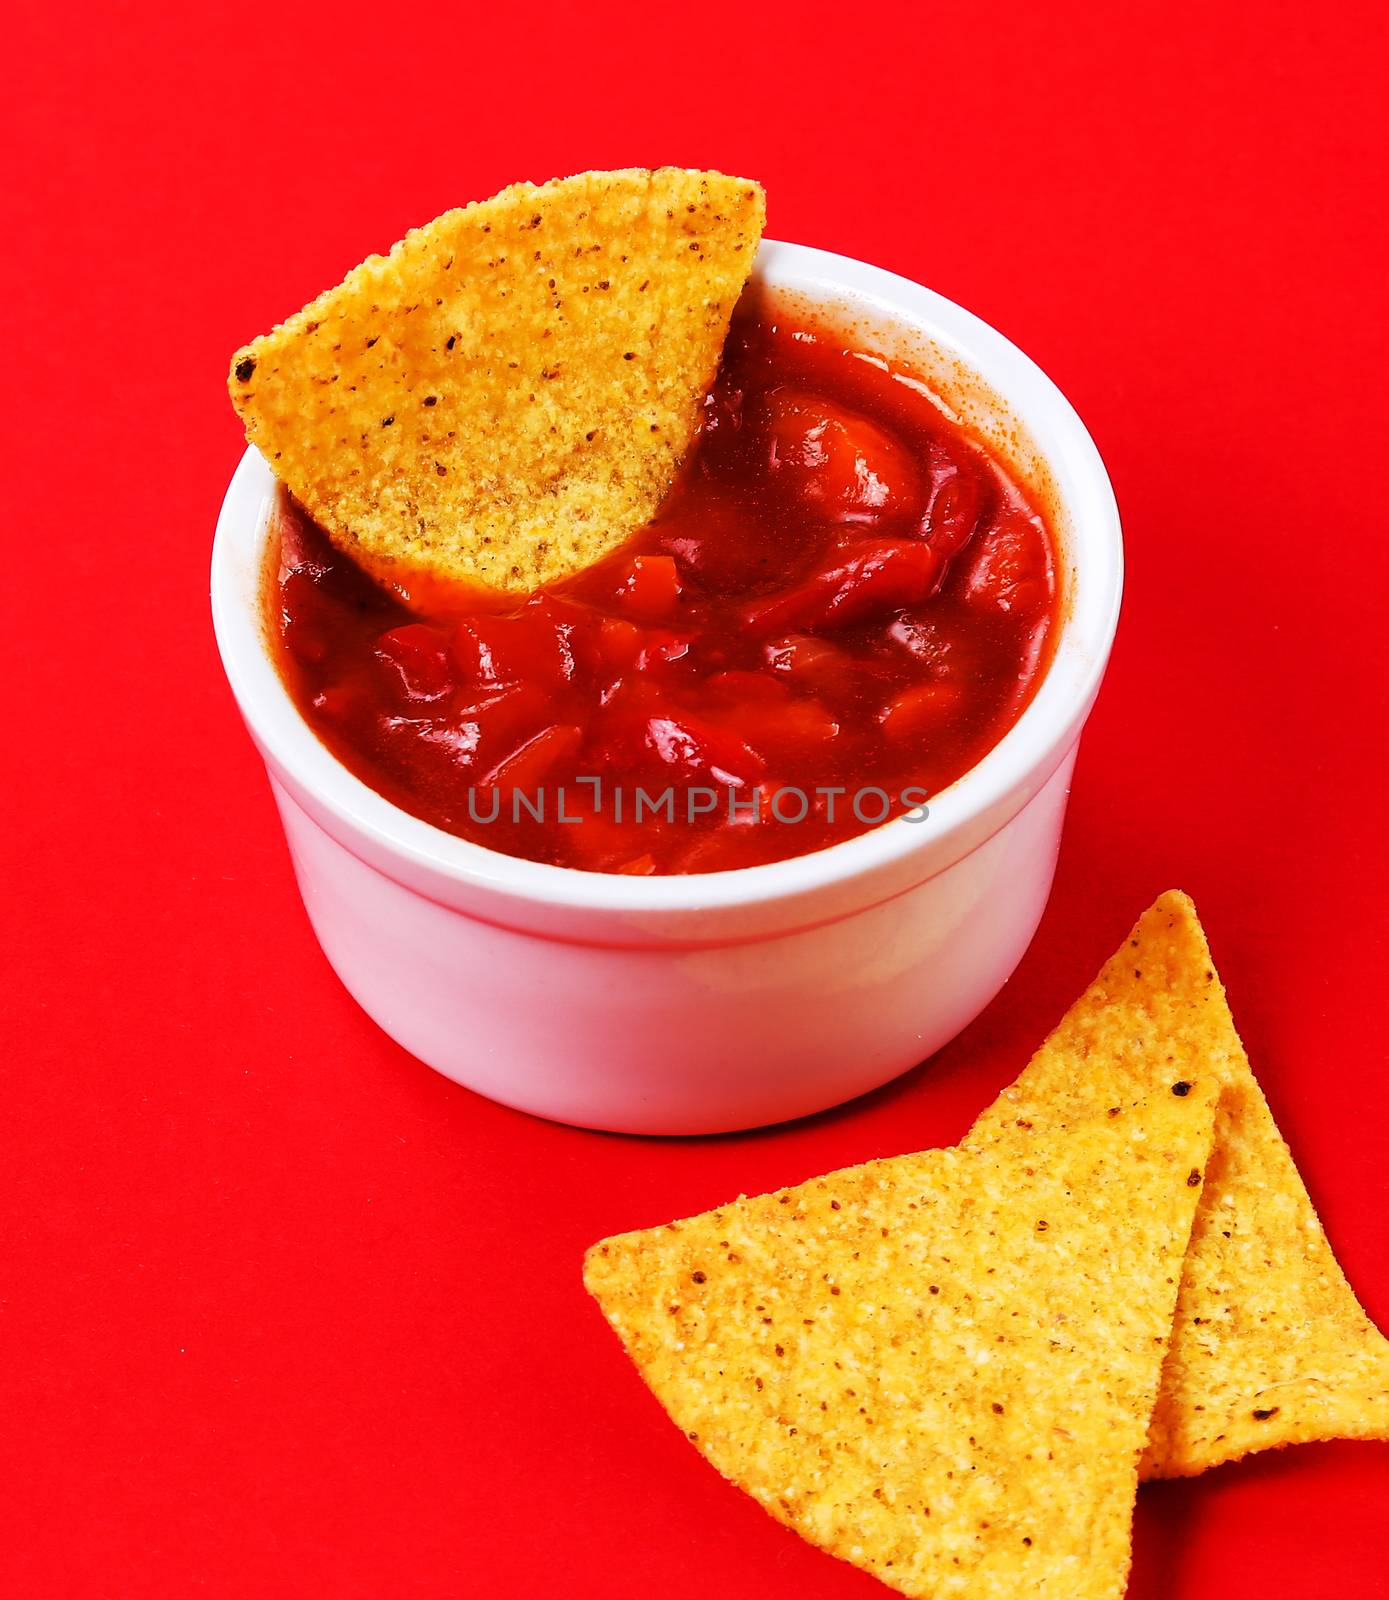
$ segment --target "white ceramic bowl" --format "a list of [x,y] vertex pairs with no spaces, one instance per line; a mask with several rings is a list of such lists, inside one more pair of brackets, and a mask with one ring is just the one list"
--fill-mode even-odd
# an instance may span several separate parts
[[861,346],[907,357],[948,410],[971,425],[1048,501],[1064,564],[1063,618],[1051,667],[1019,721],[976,767],[932,802],[928,822],[895,821],[824,851],[772,864],[706,875],[639,878],[581,872],[513,858],[452,836],[396,808],[339,764],[297,712],[268,651],[260,592],[276,484],[259,454],[249,449],[233,477],[218,521],[210,585],[216,634],[229,682],[269,771],[307,911],[324,951],[349,991],[390,1036],[439,1071],[487,1097],[557,1120],[616,1131],[688,1135],[761,1125],[814,1112],[880,1085],[932,1053],[971,1020],[1006,982],[1035,931],[1051,885],[1077,742],[1103,675],[1117,620],[1123,567],[1118,512],[1100,456],[1069,403],[1028,357],[977,318],[917,284],[845,257],[769,240],[760,251],[756,273],[769,287],[833,306],[836,321],[855,324]]

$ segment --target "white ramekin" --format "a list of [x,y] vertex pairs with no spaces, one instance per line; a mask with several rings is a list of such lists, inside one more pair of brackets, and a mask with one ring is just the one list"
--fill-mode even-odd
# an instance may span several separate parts
[[1114,635],[1121,593],[1122,553],[1117,507],[1099,454],[1069,403],[1029,358],[977,318],[919,285],[863,263],[801,246],[764,242],[756,273],[768,287],[832,306],[867,348],[906,357],[948,410],[984,435],[1048,501],[1064,562],[1063,615],[1053,660],[1034,698],[1013,728],[975,768],[932,802],[928,822],[895,821],[830,849],[773,864],[708,875],[638,878],[575,871],[512,858],[449,835],[401,811],[344,769],[301,718],[276,669],[266,639],[261,590],[275,482],[260,455],[248,449],[232,480],[218,522],[210,579],[214,625],[227,677],[271,778],[307,911],[326,955],[349,991],[388,1034],[437,1070],[488,1097],[556,1120],[617,1131],[687,1135],[760,1125],[817,1111],[880,1085],[938,1049],[980,1011],[1007,980],[1035,931],[1051,886],[1078,737],[1097,693]]

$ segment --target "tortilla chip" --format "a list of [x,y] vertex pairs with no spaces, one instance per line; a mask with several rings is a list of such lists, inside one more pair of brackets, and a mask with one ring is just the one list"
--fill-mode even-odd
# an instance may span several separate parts
[[1115,1600],[1124,1593],[1137,1469],[1167,1343],[1180,1269],[1211,1143],[1213,1087],[1181,1097],[1165,1091],[1114,1115],[1037,1136],[1022,1157],[1014,1147],[937,1150],[871,1163],[670,1225],[608,1240],[588,1252],[584,1279],[663,1407],[718,1470],[807,1539],[909,1595],[997,1600]]
[[757,184],[712,173],[665,168],[584,174],[538,186],[524,182],[410,232],[386,257],[370,257],[339,285],[233,356],[228,388],[248,434],[285,485],[342,548],[372,571],[407,586],[422,573],[522,593],[595,562],[649,522],[694,436],[701,402],[715,375],[733,308],[751,270],[764,220],[764,194]]
[[1016,1081],[976,1123],[965,1143],[982,1146],[1001,1139],[1026,1149],[1058,1124],[1151,1090],[1174,1077],[1213,1077],[1222,1085],[1214,1149],[1185,1264],[1172,1341],[1142,1469],[1144,1477],[1188,1476],[1262,1448],[1333,1438],[1389,1438],[1389,1344],[1363,1312],[1336,1261],[1288,1150],[1248,1064],[1192,902],[1175,891],[1158,900]]

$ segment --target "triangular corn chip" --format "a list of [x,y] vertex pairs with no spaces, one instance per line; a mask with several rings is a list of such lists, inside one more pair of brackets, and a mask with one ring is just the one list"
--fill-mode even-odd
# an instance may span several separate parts
[[1137,1470],[1169,1334],[1180,1269],[1210,1147],[1214,1089],[1187,1094],[1159,1093],[1134,1106],[1037,1137],[1025,1153],[1010,1146],[937,1150],[872,1163],[656,1229],[611,1238],[588,1252],[584,1279],[663,1407],[719,1471],[809,1540],[909,1595],[994,1600],[1118,1600],[1125,1588]]
[[408,590],[424,574],[521,592],[585,567],[648,523],[694,436],[701,402],[715,375],[732,311],[753,265],[766,207],[759,185],[714,173],[667,168],[583,174],[543,185],[519,184],[411,232],[385,257],[372,257],[286,322],[235,353],[228,382],[233,403],[272,470],[340,546],[369,569]]
[[1059,1124],[1151,1091],[1174,1076],[1216,1079],[1222,1087],[1212,1156],[1184,1269],[1171,1345],[1142,1470],[1145,1477],[1190,1475],[1262,1448],[1333,1438],[1389,1438],[1389,1344],[1359,1306],[1329,1246],[1296,1167],[1251,1071],[1193,905],[1185,895],[1172,891],[1158,900],[1016,1081],[978,1121],[965,1142],[979,1147],[1003,1138],[1026,1149]]

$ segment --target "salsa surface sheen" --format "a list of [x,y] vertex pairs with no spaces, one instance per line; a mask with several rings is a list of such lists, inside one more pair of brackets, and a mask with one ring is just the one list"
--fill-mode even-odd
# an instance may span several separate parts
[[285,505],[269,605],[284,677],[303,714],[329,749],[371,787],[416,817],[498,851],[563,866],[632,874],[707,872],[794,857],[853,836],[921,805],[972,767],[1019,717],[1046,666],[1057,616],[1056,556],[1044,518],[997,461],[945,417],[907,370],[853,349],[827,327],[768,303],[739,310],[690,460],[650,526],[611,558],[505,612],[483,598],[451,597],[412,609],[371,580],[296,507]]

